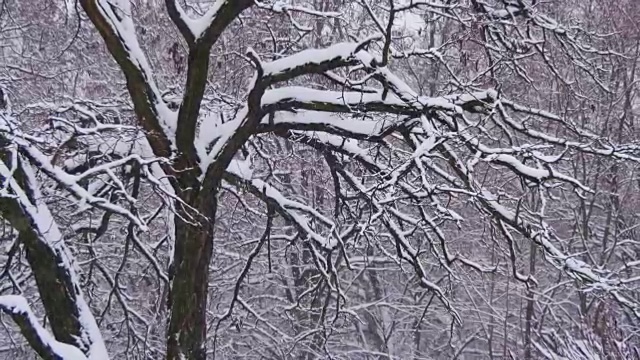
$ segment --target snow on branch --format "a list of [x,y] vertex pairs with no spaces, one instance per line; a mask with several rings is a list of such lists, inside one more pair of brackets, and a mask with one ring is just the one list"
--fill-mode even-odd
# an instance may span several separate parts
[[[311,62],[308,55],[345,59],[344,55],[355,56],[366,69],[371,77],[382,83],[385,89],[375,92],[317,90],[303,87],[284,87],[266,90],[261,98],[261,106],[264,114],[274,114],[265,121],[275,129],[279,125],[283,128],[295,129],[331,132],[357,138],[353,129],[349,130],[343,125],[341,117],[333,115],[321,117],[320,113],[338,113],[381,112],[405,115],[411,120],[427,114],[448,131],[441,135],[441,140],[456,139],[487,163],[496,164],[509,169],[518,177],[540,183],[550,180],[570,184],[586,193],[593,191],[577,180],[556,170],[551,165],[560,158],[546,156],[523,146],[516,148],[493,148],[485,145],[469,128],[476,128],[483,132],[482,127],[470,123],[463,113],[468,112],[496,116],[496,109],[504,115],[505,111],[495,91],[491,90],[432,98],[420,96],[407,84],[365,51],[353,52],[353,45],[343,46],[330,51],[310,50],[285,59],[261,65],[262,74],[282,74],[291,70],[291,77],[298,75],[292,70]],[[544,248],[550,262],[593,287],[606,290],[622,303],[637,310],[636,306],[626,299],[615,289],[616,283],[600,277],[586,264],[562,253],[553,243],[547,231],[536,232],[520,218],[497,202],[493,194],[481,186],[477,185],[471,175],[473,171],[462,163],[451,151],[451,147],[444,145],[437,150],[456,164],[457,176],[471,186],[467,190],[477,198],[489,212]],[[550,142],[601,155],[615,154],[620,158],[633,158],[627,153],[637,149],[624,146],[624,151],[597,149],[589,145],[552,138]],[[503,116],[507,125],[530,136],[545,140],[549,139],[547,135],[528,129],[512,120],[508,116]],[[394,237],[401,246],[400,257],[414,259],[417,253],[399,232]],[[526,165],[514,155],[529,153],[537,160],[538,167]],[[376,132],[372,124],[367,124],[359,134]],[[533,111],[508,102],[504,102],[517,111]],[[394,222],[385,217],[386,226],[393,230]],[[424,143],[417,143],[416,148],[422,147]],[[539,112],[540,116],[553,116]],[[356,178],[350,180],[353,185]]]
[[[422,188],[405,180],[407,169],[405,164],[391,168],[377,161],[358,145],[357,141],[351,140],[335,135],[316,132],[297,132],[292,136],[294,141],[304,143],[322,152],[328,151],[345,156],[362,164],[371,174],[376,174],[382,181],[366,192],[370,196],[391,186],[397,186],[406,197],[419,201],[429,199],[431,207],[435,210],[437,217],[428,216],[424,210],[420,209],[421,219],[417,219],[407,213],[392,207],[388,207],[388,211],[400,221],[419,227],[423,227],[423,222],[435,234],[440,243],[442,254],[436,254],[446,267],[453,263],[458,261],[480,272],[490,272],[494,269],[489,269],[470,260],[459,254],[453,254],[449,251],[445,241],[445,235],[435,219],[444,220],[451,220],[457,222],[464,220],[461,216],[444,206],[437,197],[441,195],[449,195],[463,192],[463,190],[434,184],[428,182],[424,163],[425,159],[417,158],[409,158],[407,165],[415,163],[420,172],[422,183]],[[428,231],[425,227],[424,232],[427,238],[431,241]]]
[[[144,221],[127,209],[93,193],[89,188],[86,188],[80,184],[90,178],[102,177],[119,191],[129,203],[135,204],[135,200],[128,196],[128,191],[125,186],[115,174],[114,170],[136,163],[143,166],[150,166],[167,160],[153,158],[145,158],[138,154],[116,154],[116,159],[89,167],[76,174],[70,174],[67,167],[76,168],[76,166],[61,167],[55,163],[60,149],[55,143],[47,143],[47,140],[51,140],[51,131],[46,129],[40,132],[40,136],[36,137],[25,134],[20,130],[19,122],[8,114],[0,114],[0,136],[12,146],[6,148],[11,151],[15,160],[11,166],[16,166],[18,157],[20,157],[25,167],[29,164],[45,174],[58,185],[66,190],[78,200],[80,208],[87,205],[124,216],[135,223],[142,231],[147,228]],[[102,135],[114,129],[121,133],[127,127],[111,126],[104,126],[98,122],[93,128],[84,128],[72,123],[65,119],[58,118],[53,121],[61,121],[66,126],[62,130],[71,130],[72,138],[76,136]],[[110,146],[105,138],[98,137],[97,144],[98,148],[106,146],[112,151],[118,152],[117,143]],[[12,179],[14,171],[7,170],[5,181]],[[40,147],[53,152],[53,156],[46,154]],[[62,129],[53,127],[54,132]],[[69,165],[76,163],[72,161],[65,164]],[[62,131],[61,135],[69,132]]]
[[379,39],[379,36],[374,36],[356,43],[339,43],[326,48],[318,49],[308,49],[280,59],[262,64],[265,80],[270,83],[284,81],[298,76],[302,74],[315,73],[320,73],[334,69],[338,67],[343,67],[358,64],[354,55],[365,48],[373,41]]
[[[550,227],[542,219],[540,225],[529,222],[512,210],[499,203],[497,196],[474,181],[472,167],[465,165],[446,143],[440,146],[435,142],[428,152],[435,149],[451,160],[457,176],[453,177],[441,171],[437,172],[450,182],[458,183],[456,177],[462,180],[461,184],[468,184],[468,190],[460,189],[454,191],[464,193],[478,200],[489,213],[496,217],[506,237],[511,238],[507,226],[540,245],[547,255],[546,259],[552,264],[577,279],[581,280],[588,288],[602,290],[608,293],[621,304],[639,314],[638,305],[619,291],[624,289],[625,280],[599,276],[590,266],[574,257],[565,254],[555,245]],[[524,145],[510,148],[491,148],[482,144],[477,136],[466,130],[464,120],[456,124],[454,118],[464,116],[456,111],[448,113],[442,112],[432,120],[451,129],[448,133],[439,132],[433,127],[414,132],[418,137],[415,146],[422,149],[428,141],[423,137],[432,134],[440,134],[441,140],[458,138],[467,145],[472,153],[485,154],[482,158],[485,162],[498,164],[507,168],[519,178],[530,179],[536,182],[552,180],[562,183],[568,183],[588,193],[593,191],[577,180],[552,168],[551,164],[559,160],[559,156],[548,156],[538,153],[535,146]],[[276,116],[269,120],[274,128],[278,123],[288,122],[292,129],[296,129],[295,122],[310,124],[321,123],[325,126],[310,127],[306,130],[326,131],[330,133],[358,138],[345,129],[340,129],[340,117],[333,115],[320,115],[321,111],[306,112],[286,114],[284,121]],[[340,153],[362,161],[377,174],[384,174],[374,161],[363,154],[362,150],[351,150],[355,145],[338,136],[312,132],[304,142],[318,141]],[[416,257],[415,251],[400,232],[393,236],[402,244],[400,256],[409,259]],[[513,155],[528,152],[536,159],[539,166],[535,168],[524,164]],[[593,151],[593,146],[576,143],[573,147],[601,155],[614,155],[612,151]],[[415,160],[419,168],[424,164],[433,169],[423,148],[417,155]],[[514,267],[514,272],[519,279],[526,282],[537,282],[533,277],[520,274]],[[392,172],[386,176],[388,185],[398,185],[397,178]],[[444,238],[437,225],[431,224],[432,229],[439,238]],[[447,255],[446,246],[442,246],[447,261],[451,263],[457,256]],[[390,209],[390,214],[404,220],[409,218]],[[427,193],[434,194],[434,188],[425,182]],[[361,184],[360,188],[361,194],[369,194],[369,190]],[[466,264],[481,270],[485,270],[480,265],[470,262]],[[386,225],[393,230],[393,223],[386,216]],[[302,99],[306,96],[303,90],[295,93]],[[616,156],[622,158],[630,155],[620,151]],[[404,166],[398,166],[395,172],[404,173]],[[331,99],[315,96],[315,100],[322,100],[326,102]],[[354,185],[358,179],[349,175],[350,181]],[[374,129],[365,127],[361,133],[370,132]],[[626,146],[621,148],[634,151],[633,147]],[[528,129],[522,127],[519,129],[531,133]],[[569,143],[557,140],[560,145]],[[313,120],[309,120],[307,116],[313,116]],[[464,258],[460,258],[461,262],[466,263]],[[540,133],[533,133],[541,138]],[[360,96],[371,96],[365,93]],[[298,128],[304,130],[304,125]],[[294,119],[288,120],[287,116]]]
[[241,0],[215,0],[204,13],[194,18],[188,14],[176,0],[165,0],[168,12],[172,20],[176,25],[187,42],[192,45],[202,41],[212,43],[211,38],[213,33],[217,33],[217,24],[224,22],[228,23],[237,16],[237,9],[242,9],[250,6],[253,1]]
[[544,219],[544,214],[534,222],[526,220],[515,210],[507,207],[500,203],[499,197],[477,182],[472,176],[473,170],[464,164],[450,147],[445,144],[441,148],[442,154],[449,159],[455,172],[467,185],[471,194],[481,205],[497,222],[506,236],[510,237],[508,228],[512,228],[526,238],[541,246],[546,255],[545,259],[557,268],[565,272],[571,277],[584,283],[588,288],[600,290],[608,293],[622,305],[628,308],[640,317],[640,305],[624,296],[620,292],[623,288],[623,281],[598,275],[592,267],[573,256],[568,255],[561,251],[554,243],[554,238],[552,228]]
[[193,19],[189,17],[177,0],[167,0],[166,2],[169,9],[175,8],[179,16],[179,19],[185,24],[189,31],[187,38],[193,42],[200,38],[211,25],[222,6],[229,1],[225,0],[217,0],[211,5],[204,15],[196,19]]
[[[265,115],[280,111],[311,110],[321,112],[381,112],[402,115],[408,115],[410,120],[428,112],[443,111],[459,114],[464,111],[475,112],[485,112],[492,107],[497,97],[496,92],[491,90],[471,93],[464,93],[438,97],[430,97],[420,96],[385,66],[381,66],[364,48],[371,42],[380,38],[375,36],[356,43],[342,43],[323,49],[306,50],[272,62],[265,63],[249,48],[248,55],[256,68],[256,76],[248,90],[246,106],[235,114],[235,118],[217,129],[217,133],[204,133],[202,129],[212,130],[205,124],[218,121],[215,117],[211,120],[206,118],[200,125],[200,131],[194,142],[200,165],[200,182],[209,177],[210,165],[217,163],[221,159],[229,161],[237,149],[230,145],[238,142],[241,137],[247,139],[260,124]],[[319,74],[339,68],[358,64],[366,68],[371,77],[379,81],[384,85],[384,89],[372,92],[352,91],[330,91],[294,86],[269,89],[274,83],[292,79],[307,74]]]
[[[540,140],[550,144],[569,148],[577,151],[600,156],[608,156],[623,160],[627,160],[640,163],[640,145],[634,144],[613,144],[606,139],[587,130],[578,127],[568,121],[554,114],[541,110],[517,104],[511,101],[502,99],[497,107],[504,121],[509,127],[534,139]],[[537,116],[546,119],[556,121],[564,125],[586,141],[579,141],[566,138],[561,138],[529,128],[515,119],[507,112],[506,108],[510,108],[516,113]]]
[[259,8],[277,13],[283,13],[288,17],[292,25],[300,32],[307,32],[312,31],[312,27],[302,25],[294,18],[293,13],[298,13],[321,18],[341,18],[342,13],[329,11],[320,11],[312,8],[291,4],[290,1],[282,0],[276,0],[274,1],[255,1],[255,3]]
[[287,1],[279,0],[268,2],[256,1],[256,5],[260,8],[268,10],[279,13],[297,12],[319,17],[334,18],[340,17],[342,15],[340,12],[322,11],[314,10],[316,9],[291,4]]
[[383,98],[383,90],[375,93],[366,93],[355,91],[334,91],[320,90],[303,87],[289,86],[266,91],[262,99],[263,110],[267,113],[277,110],[303,109],[332,112],[383,112],[418,117],[423,113],[440,110],[459,113],[467,109],[472,110],[476,106],[492,99],[494,95],[490,92],[483,92],[430,98],[417,96],[413,91],[398,91],[403,97],[390,94]]
[[177,114],[166,105],[155,81],[152,69],[138,41],[133,18],[130,0],[81,0],[80,2],[86,13],[105,39],[106,44],[109,50],[119,64],[127,80],[127,86],[141,124],[149,133],[156,133],[151,142],[156,154],[168,157],[175,148],[175,134],[177,126]]
[[[127,159],[120,160],[93,168],[88,170],[79,176],[70,175],[60,168],[51,164],[49,160],[44,154],[34,147],[30,146],[21,146],[20,149],[21,154],[36,166],[40,170],[76,197],[81,203],[85,203],[107,211],[113,212],[123,216],[134,222],[141,230],[146,231],[147,225],[138,217],[128,210],[120,206],[114,204],[101,197],[97,197],[81,186],[78,181],[85,177],[98,173],[105,173],[113,180],[119,181],[110,173],[112,168],[128,162],[130,160],[141,160],[142,163],[149,163],[148,161],[140,159],[138,155],[133,155]],[[124,186],[120,184],[120,189],[126,193]]]
[[103,16],[109,21],[113,31],[118,37],[127,53],[128,58],[142,75],[150,92],[150,105],[154,107],[155,112],[166,136],[171,140],[174,136],[176,127],[175,118],[175,113],[169,109],[162,99],[161,93],[156,85],[151,67],[138,41],[133,20],[130,1],[126,0],[97,0]]
[[[5,313],[11,316],[19,327],[31,345],[42,358],[66,360],[88,360],[84,353],[78,348],[72,345],[57,341],[39,322],[25,298],[19,295],[2,295],[0,298],[0,310]],[[93,359],[99,359],[95,356]]]
[[378,120],[359,118],[346,114],[327,112],[308,110],[299,110],[295,111],[278,111],[273,116],[269,115],[264,117],[257,130],[260,132],[276,132],[280,130],[318,131],[343,136],[350,139],[365,139],[371,141],[382,138],[404,125],[403,121],[392,119],[382,119]]
[[[55,257],[54,262],[57,268],[57,274],[64,277],[60,282],[66,284],[68,300],[72,307],[70,316],[74,316],[79,328],[79,334],[75,334],[78,338],[78,342],[91,359],[108,359],[107,352],[99,329],[89,307],[83,297],[72,258],[54,219],[40,192],[34,171],[24,158],[18,157],[19,169],[13,171],[8,168],[4,162],[0,162],[0,177],[2,177],[9,192],[2,195],[1,201],[15,202],[21,210],[21,214],[11,214],[10,222],[22,233],[27,232],[33,232],[36,236],[31,238],[49,250],[49,255]],[[16,172],[21,172],[23,180],[21,185],[16,179]],[[20,225],[25,223],[30,225],[27,227]]]
[[419,280],[421,286],[431,291],[435,294],[452,316],[456,322],[461,323],[461,319],[458,313],[452,306],[443,289],[427,277],[428,272],[424,268],[423,264],[419,258],[419,252],[411,243],[392,214],[381,202],[376,196],[372,196],[370,191],[367,188],[355,175],[341,167],[333,169],[341,175],[344,180],[358,193],[367,199],[379,215],[378,216],[390,234],[397,252],[397,256],[401,259],[407,261],[414,269]]
[[[514,147],[508,148],[492,148],[483,144],[478,137],[474,136],[469,130],[467,125],[456,121],[453,117],[442,114],[438,118],[449,127],[452,137],[458,137],[477,154],[485,155],[481,160],[488,163],[494,163],[508,168],[521,178],[531,180],[538,183],[548,180],[555,180],[572,184],[575,187],[587,192],[593,192],[593,190],[586,186],[576,179],[570,176],[566,175],[552,167],[551,163],[558,159],[538,155],[537,159],[540,166],[534,167],[526,165],[511,154],[516,154],[520,152],[529,150],[527,146]],[[532,148],[532,153],[536,153]]]

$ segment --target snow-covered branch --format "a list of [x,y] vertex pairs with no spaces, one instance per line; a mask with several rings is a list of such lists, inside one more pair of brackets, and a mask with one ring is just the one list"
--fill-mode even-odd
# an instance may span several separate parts
[[74,262],[48,206],[44,203],[34,171],[28,161],[18,155],[13,172],[7,165],[7,158],[5,153],[0,166],[0,176],[3,180],[6,190],[0,199],[3,216],[18,230],[20,239],[33,255],[29,256],[30,264],[37,280],[41,284],[43,293],[42,299],[54,330],[57,335],[74,344],[91,359],[104,359],[108,358],[103,339],[90,309],[84,299],[77,276]]
[[106,40],[107,47],[121,67],[127,80],[127,85],[133,101],[140,123],[146,131],[153,134],[150,141],[155,153],[159,156],[169,157],[175,147],[175,134],[177,126],[175,112],[168,108],[155,81],[152,69],[138,41],[130,2],[126,0],[82,0],[80,3],[91,20]]
[[[22,332],[36,352],[44,359],[77,360],[88,360],[87,356],[78,348],[72,345],[57,341],[39,322],[25,298],[19,295],[2,295],[0,298],[0,310],[5,313],[11,316],[21,329]],[[99,358],[93,357],[97,360]]]

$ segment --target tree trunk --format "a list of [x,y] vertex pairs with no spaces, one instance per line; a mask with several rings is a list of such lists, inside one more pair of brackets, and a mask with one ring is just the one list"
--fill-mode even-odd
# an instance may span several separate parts
[[199,219],[189,221],[191,211],[180,211],[175,222],[175,251],[171,271],[172,278],[168,304],[170,313],[169,326],[167,336],[167,359],[173,360],[184,359],[191,359],[202,360],[206,359],[206,336],[207,324],[206,313],[208,293],[209,263],[211,259],[213,240],[213,233],[217,203],[217,192],[208,193],[201,192],[196,196],[182,199],[188,204],[199,211],[201,215]]
[[[524,355],[524,359],[528,360],[532,359],[532,329],[534,321],[535,303],[535,294],[532,289],[528,289],[526,293],[527,300],[526,304],[525,323],[525,331],[524,340],[525,344]],[[535,243],[532,242],[530,245],[530,264],[529,273],[531,276],[535,275],[535,267],[537,247]]]

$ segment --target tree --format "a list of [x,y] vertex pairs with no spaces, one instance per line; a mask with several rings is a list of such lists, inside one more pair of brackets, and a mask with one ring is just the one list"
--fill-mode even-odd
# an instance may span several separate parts
[[[284,252],[285,260],[276,264],[294,278],[278,290],[252,284],[269,296],[282,292],[296,310],[291,316],[305,344],[300,356],[315,358],[327,351],[330,333],[360,322],[363,344],[374,343],[379,355],[392,354],[392,342],[404,341],[393,330],[400,327],[415,329],[414,358],[424,355],[420,327],[426,312],[404,325],[395,319],[403,307],[375,311],[351,305],[354,298],[361,304],[384,298],[384,289],[396,286],[398,303],[420,309],[427,296],[437,300],[440,328],[463,323],[458,304],[473,303],[477,314],[483,313],[466,288],[454,286],[460,273],[472,284],[488,276],[502,278],[505,270],[527,290],[525,357],[530,358],[533,346],[544,355],[550,347],[532,339],[537,286],[551,282],[537,278],[537,250],[548,264],[595,296],[580,294],[583,303],[598,299],[632,317],[640,315],[635,288],[638,264],[631,262],[604,267],[590,255],[590,244],[577,256],[564,220],[565,204],[601,204],[601,197],[585,170],[570,167],[575,159],[636,167],[639,148],[632,139],[614,138],[596,122],[580,123],[575,119],[590,109],[587,102],[617,94],[604,80],[623,53],[600,49],[607,44],[594,29],[562,26],[551,15],[552,5],[521,1],[407,1],[305,2],[215,1],[207,6],[166,0],[163,8],[181,37],[170,48],[172,72],[185,81],[171,92],[163,92],[140,39],[146,36],[133,20],[147,8],[160,9],[152,2],[131,3],[127,0],[79,0],[82,9],[100,35],[126,81],[135,121],[131,126],[106,122],[100,104],[76,102],[62,113],[89,121],[89,125],[54,116],[55,125],[41,129],[47,140],[27,136],[10,113],[6,113],[2,216],[17,232],[18,243],[24,247],[53,336],[47,335],[22,297],[3,296],[2,310],[11,314],[31,346],[44,358],[105,358],[107,351],[90,309],[86,305],[71,259],[48,205],[38,205],[41,191],[34,169],[93,211],[100,213],[104,227],[88,228],[95,241],[117,217],[125,220],[126,246],[131,242],[167,284],[166,359],[206,359],[208,343],[215,355],[220,326],[230,320],[240,326],[233,309],[241,307],[259,322],[270,323],[240,293],[255,267],[272,272],[271,251]],[[229,286],[226,311],[210,317],[210,266],[226,260],[213,257],[215,242],[232,241],[234,226],[220,226],[232,197],[252,218],[266,220],[262,230],[249,220],[242,230],[248,238],[261,232]],[[172,211],[169,276],[165,277],[159,261],[137,237],[155,217],[144,214],[137,204],[145,182]],[[89,156],[59,165],[54,151],[70,141],[81,141]],[[392,275],[376,269],[361,276],[350,270],[388,260],[412,275]],[[538,86],[564,95],[558,114],[533,105],[554,102],[530,91]],[[493,284],[490,290],[506,293],[502,353],[507,357],[510,282]],[[241,56],[231,44],[220,44],[226,32],[248,30],[236,42],[256,44]],[[476,234],[479,242],[494,243],[491,259],[474,256],[474,242],[458,238]],[[314,168],[273,160],[279,153],[303,153]],[[461,328],[455,346],[447,356],[459,356],[474,339]],[[300,250],[287,255],[287,246],[271,245],[278,227],[285,228],[283,238]],[[122,297],[116,276],[102,269],[115,297]],[[129,146],[101,148],[100,141],[114,135]],[[490,357],[494,354],[492,318],[486,332]],[[346,354],[354,347],[345,340],[331,345]],[[230,55],[252,67],[230,64]],[[266,248],[268,263],[255,264]],[[300,170],[300,178],[278,172]],[[276,327],[266,325],[266,333],[279,334]],[[527,258],[519,248],[531,244]],[[226,54],[210,55],[224,45]],[[269,301],[256,299],[261,310]],[[125,310],[130,299],[118,299]],[[291,27],[275,22],[287,18]],[[233,71],[234,81],[222,82]],[[376,324],[391,320],[391,327]],[[503,255],[509,265],[498,264]],[[254,210],[262,202],[266,210]]]

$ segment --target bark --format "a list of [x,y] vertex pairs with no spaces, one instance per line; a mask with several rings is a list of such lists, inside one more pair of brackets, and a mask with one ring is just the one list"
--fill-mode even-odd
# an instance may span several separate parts
[[[525,318],[525,326],[524,343],[525,341],[524,359],[528,360],[532,358],[532,329],[534,325],[535,303],[535,294],[532,289],[528,289],[526,293],[527,299],[526,303]],[[535,243],[532,242],[530,245],[530,261],[529,273],[531,276],[535,275],[535,267],[537,247]]]
[[215,194],[202,194],[208,200],[203,202],[206,207],[202,213],[208,216],[197,225],[193,225],[180,218],[185,214],[176,217],[176,239],[174,260],[172,272],[172,284],[169,295],[170,318],[167,339],[167,359],[180,359],[182,355],[189,359],[206,359],[206,349],[205,345],[207,324],[206,313],[208,289],[209,263],[211,258],[213,239],[213,224],[215,220],[216,200]]

